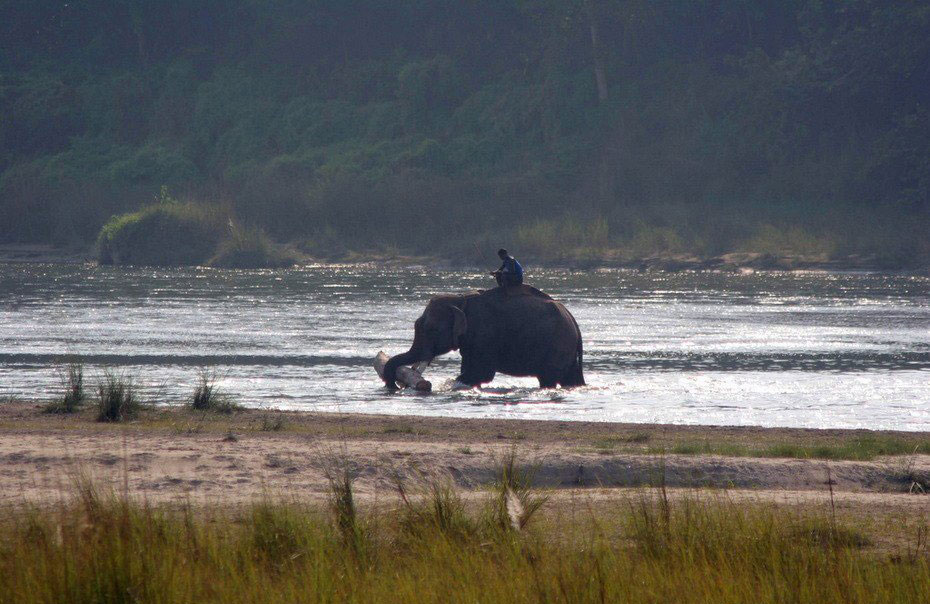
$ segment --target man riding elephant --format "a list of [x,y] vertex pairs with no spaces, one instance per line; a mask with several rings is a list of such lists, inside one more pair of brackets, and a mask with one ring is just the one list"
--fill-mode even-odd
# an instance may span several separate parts
[[394,388],[397,367],[430,362],[433,358],[458,349],[462,358],[461,371],[457,379],[460,385],[475,386],[490,382],[498,372],[516,376],[535,376],[543,388],[580,386],[585,384],[582,368],[583,351],[581,334],[575,319],[563,305],[537,289],[527,285],[512,285],[479,292],[456,295],[443,295],[432,298],[423,313],[416,321],[413,343],[407,352],[392,357],[384,366],[382,377],[388,388]]
[[498,250],[498,255],[502,261],[502,265],[498,270],[490,273],[496,278],[498,286],[511,286],[523,284],[523,268],[517,260],[508,254],[506,249],[502,248]]

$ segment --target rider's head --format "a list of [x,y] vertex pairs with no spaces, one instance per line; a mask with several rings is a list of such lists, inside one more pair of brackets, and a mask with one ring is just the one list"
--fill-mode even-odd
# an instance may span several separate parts
[[503,259],[507,258],[508,254],[507,250],[503,248],[502,248],[498,250],[498,256],[502,259]]

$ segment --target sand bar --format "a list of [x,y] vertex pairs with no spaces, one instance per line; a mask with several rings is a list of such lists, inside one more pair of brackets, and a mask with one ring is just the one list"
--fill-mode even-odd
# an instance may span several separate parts
[[[513,451],[524,465],[534,468],[536,485],[558,492],[600,492],[664,483],[674,489],[710,489],[779,500],[817,500],[828,497],[831,485],[838,501],[865,505],[924,506],[928,500],[920,494],[925,476],[930,476],[930,457],[921,453],[930,434],[829,430],[464,419],[245,410],[228,415],[164,408],[147,411],[136,421],[120,424],[96,423],[91,409],[72,415],[46,415],[38,404],[17,402],[0,405],[0,503],[58,501],[79,475],[86,476],[151,500],[184,500],[234,504],[270,493],[307,498],[324,498],[328,492],[327,467],[346,463],[356,477],[359,496],[378,499],[392,496],[397,475],[412,480],[424,473],[445,473],[461,488],[479,491],[493,481],[501,460]],[[815,445],[824,447],[887,439],[914,444],[914,453],[854,460],[753,456],[777,446]],[[698,449],[736,451],[732,454],[680,454],[669,451]]]

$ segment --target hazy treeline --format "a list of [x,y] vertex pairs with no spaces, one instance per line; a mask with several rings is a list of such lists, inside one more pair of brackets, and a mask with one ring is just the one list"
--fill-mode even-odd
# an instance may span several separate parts
[[[108,216],[151,202],[164,184],[180,199],[227,204],[243,223],[262,227],[277,239],[301,241],[308,251],[391,248],[465,255],[502,242],[539,257],[621,246],[640,254],[683,251],[705,254],[774,246],[821,254],[875,253],[899,265],[930,254],[930,5],[921,1],[741,0],[412,0],[403,2],[380,0],[6,0],[0,8],[0,241],[75,243],[92,241]],[[411,214],[422,215],[421,227],[411,230]]]

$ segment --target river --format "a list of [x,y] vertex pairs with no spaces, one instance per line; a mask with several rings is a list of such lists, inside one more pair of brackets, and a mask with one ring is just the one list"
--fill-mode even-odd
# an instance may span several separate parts
[[48,399],[61,391],[62,361],[79,356],[91,387],[107,369],[133,379],[151,401],[179,405],[190,395],[203,369],[216,374],[219,386],[246,406],[328,411],[449,416],[704,424],[930,430],[930,277],[868,273],[643,273],[621,270],[578,271],[530,269],[527,281],[561,300],[576,317],[584,338],[586,387],[573,390],[539,390],[534,379],[499,376],[485,388],[465,392],[449,390],[460,364],[456,352],[436,360],[425,376],[434,382],[433,395],[386,392],[371,366],[374,355],[382,349],[391,354],[408,349],[415,321],[431,295],[491,286],[492,280],[481,272],[359,266],[314,266],[272,271],[129,268],[58,264],[1,264],[0,269],[0,399]]

